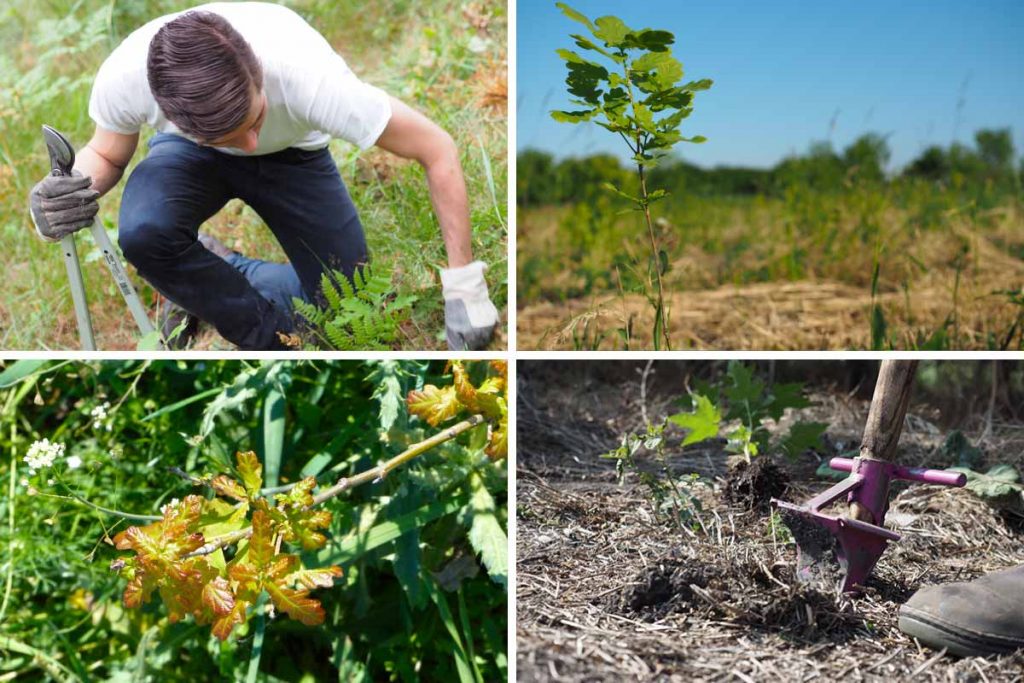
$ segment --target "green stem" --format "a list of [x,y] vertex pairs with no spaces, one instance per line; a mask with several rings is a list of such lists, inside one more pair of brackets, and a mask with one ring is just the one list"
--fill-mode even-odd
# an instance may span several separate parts
[[12,422],[11,429],[11,458],[9,488],[8,515],[8,528],[9,532],[8,547],[8,567],[2,604],[0,604],[0,623],[2,623],[6,612],[13,585],[13,572],[15,564],[14,549],[15,489],[17,470],[17,460],[14,447],[16,435],[16,423]]
[[44,497],[67,500],[81,504],[100,512],[114,516],[119,516],[132,520],[149,522],[163,520],[162,516],[131,513],[119,510],[107,508],[96,504],[77,495],[65,484],[65,487],[68,491],[69,495],[65,496],[50,494],[39,494]]
[[[641,191],[641,204],[643,208],[651,249],[651,254],[654,267],[658,292],[658,303],[655,313],[661,328],[667,351],[672,349],[664,300],[664,289],[661,271],[660,251],[658,247],[649,208],[649,202],[643,163],[637,160],[637,165]],[[644,150],[643,132],[637,122],[637,106],[632,87],[630,76],[629,64],[628,59],[623,61],[623,69],[626,87],[633,113],[634,125],[637,125],[635,154],[640,155]],[[658,344],[656,336],[653,341],[656,348]]]

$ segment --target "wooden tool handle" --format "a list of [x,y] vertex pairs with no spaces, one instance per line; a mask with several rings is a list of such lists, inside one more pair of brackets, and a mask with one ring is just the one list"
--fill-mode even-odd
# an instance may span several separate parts
[[896,449],[902,430],[918,362],[914,360],[884,360],[881,365],[864,431],[860,452],[860,456],[889,461],[894,459]]

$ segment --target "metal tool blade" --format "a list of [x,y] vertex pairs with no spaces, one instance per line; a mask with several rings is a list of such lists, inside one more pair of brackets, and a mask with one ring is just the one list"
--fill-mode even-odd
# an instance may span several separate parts
[[59,132],[50,126],[43,124],[42,131],[49,156],[51,165],[52,173],[62,175],[70,175],[75,161],[75,152],[70,142]]

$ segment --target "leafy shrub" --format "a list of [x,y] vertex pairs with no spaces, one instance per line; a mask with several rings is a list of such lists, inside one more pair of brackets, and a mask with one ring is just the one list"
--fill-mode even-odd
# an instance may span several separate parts
[[[507,677],[507,511],[502,419],[486,417],[481,404],[504,405],[505,383],[502,364],[393,361],[357,362],[203,361],[18,362],[0,370],[0,478],[5,496],[0,497],[0,544],[11,561],[0,567],[0,677],[69,680],[371,680],[499,680]],[[283,534],[278,569],[292,569],[298,559],[321,586],[312,596],[281,595],[297,599],[298,615],[311,622],[321,618],[311,599],[321,603],[323,625],[313,627],[254,608],[223,642],[190,616],[173,623],[172,612],[191,596],[167,594],[164,606],[125,607],[125,582],[109,571],[111,561],[124,572],[132,559],[109,544],[147,546],[142,529],[169,531],[168,520],[191,524],[197,502],[211,538],[241,522],[241,509],[283,516],[270,524]],[[477,399],[433,426],[406,408],[408,395],[431,387]],[[248,558],[266,552],[265,537],[254,537],[223,548],[226,567],[254,564]],[[370,479],[306,512],[308,492],[318,499],[333,481]],[[155,562],[174,572],[182,558],[167,556]],[[165,536],[172,543],[195,544],[189,533]],[[406,455],[410,459],[394,471],[386,464]],[[238,451],[258,453],[257,459],[233,457]],[[209,599],[227,599],[223,591],[215,589]],[[231,587],[236,601],[243,596],[240,585]],[[323,489],[308,489],[311,476]],[[163,556],[168,547],[146,549]]]

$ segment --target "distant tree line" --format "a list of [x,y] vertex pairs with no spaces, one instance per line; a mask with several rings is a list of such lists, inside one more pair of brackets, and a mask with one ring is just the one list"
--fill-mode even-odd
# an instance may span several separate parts
[[[839,153],[826,141],[813,143],[806,154],[786,158],[770,169],[731,167],[702,168],[684,161],[665,160],[650,172],[649,187],[700,195],[778,195],[794,184],[826,191],[837,191],[853,183],[889,183],[912,179],[934,182],[941,187],[990,186],[1010,192],[1020,192],[1020,183],[1024,173],[1024,157],[1015,168],[1016,153],[1010,128],[992,130],[979,130],[974,137],[974,147],[955,142],[948,147],[930,146],[896,174],[886,174],[891,153],[886,136],[871,132],[861,136]],[[523,206],[593,201],[608,193],[601,185],[608,183],[628,189],[636,182],[635,173],[609,153],[556,161],[550,153],[528,149],[517,156],[517,204]]]

